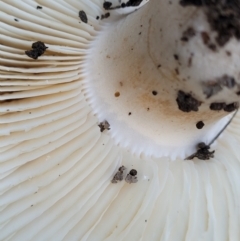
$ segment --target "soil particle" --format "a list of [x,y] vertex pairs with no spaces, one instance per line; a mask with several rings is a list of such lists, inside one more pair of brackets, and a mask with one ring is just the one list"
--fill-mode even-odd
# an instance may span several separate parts
[[230,51],[226,51],[227,56],[231,56],[231,52]]
[[214,52],[218,51],[217,50],[217,46],[215,44],[211,43],[208,45],[208,48]]
[[196,33],[195,30],[191,27],[188,28],[188,29],[184,31],[182,37],[181,36],[181,41],[187,42],[188,41],[193,37],[197,34]]
[[176,75],[180,75],[178,74],[180,73],[178,68],[175,68],[175,71]]
[[210,105],[210,109],[215,111],[219,111],[224,109],[226,105],[224,102],[218,103],[214,102],[216,103],[211,103]]
[[120,95],[120,92],[115,92],[114,96],[117,97],[121,96]]
[[45,51],[48,47],[46,47],[44,43],[40,41],[38,41],[32,44],[32,50],[25,51],[25,54],[29,57],[34,59],[38,59],[39,56],[43,55]]
[[211,110],[218,111],[223,110],[227,112],[232,112],[238,109],[239,107],[239,103],[237,102],[235,102],[228,104],[222,102],[220,103],[211,103],[210,108]]
[[236,84],[234,77],[226,75],[224,75],[217,81],[219,81],[221,85],[231,89],[232,88],[234,88]]
[[155,97],[158,93],[158,92],[154,90],[153,92],[152,90],[152,93]]
[[211,41],[209,34],[207,32],[203,31],[202,33],[201,31],[201,37],[204,45],[205,45],[211,50],[215,52],[217,50],[217,46],[213,43]]
[[42,9],[42,6],[38,6],[35,8],[39,9]]
[[228,112],[232,112],[238,109],[239,107],[239,103],[238,102],[234,102],[230,104],[229,104],[224,107],[224,111]]
[[188,60],[188,67],[191,67],[192,66],[192,62],[194,54],[192,52]]
[[220,92],[222,89],[221,85],[217,84],[219,83],[213,84],[207,84],[207,83],[205,84],[204,82],[203,87],[203,92],[206,96],[206,98],[209,98],[214,95]]
[[110,13],[108,12],[106,13],[102,15],[101,14],[101,19],[104,19],[109,17],[110,15]]
[[106,120],[102,122],[98,125],[100,127],[100,131],[103,132],[105,130],[110,130],[110,125]]
[[202,33],[201,31],[201,35],[203,43],[206,45],[209,43],[210,39],[209,34],[207,32],[203,31]]
[[235,87],[236,83],[235,78],[231,76],[227,75],[223,75],[215,80],[203,82],[202,84],[203,86],[203,92],[206,96],[206,98],[210,98],[211,96],[215,95],[220,92],[223,88],[224,87],[231,89]]
[[179,4],[185,7],[188,6],[202,7],[204,11],[211,28],[211,29],[217,33],[215,40],[217,44],[221,47],[225,45],[230,39],[234,37],[238,40],[240,40],[240,0],[227,0],[229,1],[223,0],[181,0]]
[[182,6],[192,6],[190,5],[195,6],[202,6],[202,0],[181,0],[180,3]]
[[126,182],[130,184],[132,183],[136,183],[138,181],[137,178],[136,174],[137,176],[137,171],[135,169],[131,169],[133,170],[130,170],[129,175],[128,173],[125,179]]
[[134,169],[133,169],[129,172],[132,176],[136,176],[137,175],[137,171]]
[[130,7],[136,7],[140,5],[143,0],[130,0],[125,3],[121,3],[121,1],[119,1],[120,5],[113,7],[112,8],[112,3],[108,1],[105,1],[103,4],[103,8],[106,10],[112,10],[121,8]]
[[175,60],[179,60],[179,56],[176,54],[173,55]]
[[188,156],[187,160],[191,160],[196,157],[197,158],[201,160],[209,160],[209,159],[214,157],[214,155],[215,151],[209,151],[210,147],[211,146],[206,145],[206,144],[202,142],[197,145],[197,149],[198,149],[196,153],[195,153],[189,157]]
[[141,4],[142,0],[130,0],[126,3],[126,6],[130,7],[128,6],[134,7],[139,6]]
[[103,3],[103,7],[105,10],[109,10],[111,8],[112,4],[113,3],[107,1]]
[[118,170],[116,174],[114,176],[111,182],[114,183],[118,183],[118,182],[123,180],[124,176],[124,172],[126,169],[126,167],[122,166],[118,169]]
[[88,21],[88,19],[86,13],[82,10],[80,11],[79,12],[79,17],[82,22],[87,23]]
[[203,121],[199,121],[199,123],[198,121],[196,125],[197,129],[202,129],[203,128],[205,124],[204,125]]
[[179,109],[184,112],[198,111],[198,108],[201,104],[201,102],[192,97],[191,94],[183,92],[184,91],[179,90],[178,92],[178,96],[176,100],[178,105]]

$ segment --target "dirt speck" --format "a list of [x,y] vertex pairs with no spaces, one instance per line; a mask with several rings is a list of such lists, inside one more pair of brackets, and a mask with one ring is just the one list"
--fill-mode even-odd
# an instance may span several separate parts
[[196,35],[196,34],[195,30],[191,27],[187,28],[183,33],[182,38],[181,36],[181,41],[186,42],[188,41]]
[[79,13],[80,20],[85,23],[88,23],[88,19],[86,13],[82,10],[80,10]]
[[176,99],[179,109],[184,112],[198,111],[198,108],[201,104],[201,102],[196,99],[190,94],[180,90],[179,89],[178,94],[177,99]]
[[204,125],[203,121],[199,121],[199,123],[198,121],[196,125],[197,129],[202,129],[203,128],[205,124]]
[[152,93],[155,97],[158,93],[157,91],[153,90]]
[[136,183],[138,181],[137,176],[137,171],[135,169],[131,169],[133,170],[130,170],[129,175],[128,173],[125,179],[126,182],[130,184],[132,183]]
[[108,120],[107,122],[106,120],[102,122],[98,125],[100,129],[100,132],[103,132],[105,130],[110,130],[110,123],[109,125]]
[[214,155],[215,151],[209,151],[210,147],[211,146],[206,145],[206,144],[202,142],[197,145],[197,152],[190,156],[191,157],[186,158],[187,160],[191,160],[196,157],[197,158],[201,160],[209,160],[209,159],[214,157]]
[[32,45],[32,50],[25,51],[25,54],[29,57],[34,59],[38,59],[38,57],[39,57],[44,54],[44,53],[48,47],[46,47],[44,43],[40,41],[36,41],[38,42],[34,42]]
[[120,167],[119,168],[117,172],[114,176],[111,182],[114,183],[118,183],[118,182],[123,180],[124,176],[124,172],[126,169],[126,167],[122,166]]

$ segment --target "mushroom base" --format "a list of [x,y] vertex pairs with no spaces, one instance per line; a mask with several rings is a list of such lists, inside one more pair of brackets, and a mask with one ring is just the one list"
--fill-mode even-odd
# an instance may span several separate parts
[[[88,58],[86,68],[87,77],[84,82],[87,99],[100,122],[106,120],[110,125],[109,133],[117,144],[138,155],[159,157],[164,156],[169,156],[174,159],[178,157],[184,158],[196,151],[197,144],[201,142],[208,144],[212,141],[230,120],[233,115],[223,111],[212,111],[209,107],[212,100],[208,100],[201,90],[200,80],[193,79],[201,72],[197,65],[193,71],[192,80],[186,81],[178,71],[182,72],[187,67],[179,62],[178,55],[173,54],[182,51],[179,56],[186,56],[187,48],[183,49],[176,43],[176,39],[180,39],[182,32],[177,30],[179,22],[186,20],[186,9],[179,6],[171,6],[167,3],[162,3],[160,8],[159,1],[154,0],[135,12],[104,26],[99,36],[92,44]],[[177,100],[180,91],[192,97],[198,104],[189,109],[181,109]],[[167,25],[171,25],[174,34],[167,33],[163,35],[161,30]],[[167,24],[163,22],[159,15],[165,16],[164,9],[170,12]],[[181,8],[178,22],[172,13]],[[227,90],[223,90],[219,99],[229,94]],[[199,121],[204,123],[203,128],[198,128]],[[183,59],[183,63],[188,62]]]

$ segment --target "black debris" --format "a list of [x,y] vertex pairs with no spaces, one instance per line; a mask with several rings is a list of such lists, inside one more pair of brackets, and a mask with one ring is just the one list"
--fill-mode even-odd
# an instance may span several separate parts
[[192,66],[192,62],[194,54],[192,52],[188,60],[188,67],[191,67]]
[[79,16],[81,21],[85,23],[89,22],[88,21],[88,19],[86,13],[82,10],[80,11],[79,12]]
[[193,37],[197,34],[196,33],[195,30],[191,27],[188,28],[188,29],[184,31],[182,37],[181,36],[181,41],[187,42],[188,41]]
[[202,40],[205,45],[209,44],[210,38],[209,34],[206,32],[205,31],[201,32],[201,34]]
[[25,54],[31,58],[36,59],[38,59],[39,56],[43,55],[45,51],[48,47],[46,47],[44,43],[40,41],[38,41],[32,44],[32,50],[25,51]]
[[210,98],[211,96],[215,95],[221,91],[222,89],[221,85],[218,83],[209,82],[207,83],[203,83],[203,92],[206,96],[206,98]]
[[115,92],[114,96],[117,97],[121,96],[120,95],[120,92]]
[[113,3],[107,1],[103,3],[103,7],[105,10],[109,10],[111,8],[112,4]]
[[191,160],[196,157],[197,158],[201,160],[209,160],[209,159],[214,157],[214,155],[215,151],[209,151],[210,147],[211,146],[206,145],[206,144],[202,142],[197,145],[197,152],[185,159],[187,160]]
[[130,170],[129,175],[128,173],[125,179],[126,182],[130,184],[132,183],[136,183],[138,181],[137,178],[136,174],[137,176],[137,171],[135,169],[131,169],[133,170]]
[[182,6],[202,6],[202,0],[181,0],[180,3]]
[[221,85],[231,89],[232,88],[234,88],[236,84],[235,79],[234,77],[226,75],[223,75],[222,77],[217,80],[221,83]]
[[198,121],[196,125],[197,129],[202,129],[203,128],[205,124],[204,125],[203,121],[199,121],[199,123]]
[[237,110],[239,107],[239,103],[237,102],[235,102],[228,104],[222,102],[220,103],[211,103],[210,108],[211,110],[218,111],[223,110],[227,112],[231,112]]
[[180,90],[178,92],[178,96],[176,100],[179,108],[181,110],[184,112],[198,111],[198,108],[201,104],[201,102],[192,97],[191,94],[186,93]]
[[229,104],[224,107],[224,111],[228,112],[232,112],[238,109],[239,107],[239,103],[238,102],[234,102],[230,104]]
[[227,56],[231,56],[233,54],[229,51],[226,51]]
[[104,19],[109,17],[110,15],[109,11],[108,13],[107,13],[103,15],[101,15],[101,19]]
[[134,169],[133,169],[129,172],[132,176],[136,176],[137,175],[137,171]]
[[208,46],[208,48],[214,52],[218,51],[217,50],[217,46],[215,44],[211,43],[209,43]]
[[98,16],[96,18],[98,21],[100,17]]
[[223,102],[219,102],[221,103],[214,102],[216,103],[211,103],[210,105],[210,109],[215,111],[219,111],[224,109],[226,106],[227,105]]
[[218,78],[215,80],[210,81],[206,81],[202,83],[203,87],[203,93],[207,96],[205,97],[209,98],[214,95],[215,95],[220,92],[223,88],[224,87],[231,89],[235,87],[236,83],[235,78],[231,76],[226,75],[222,75],[224,76]]
[[175,60],[179,60],[179,56],[176,54],[172,55],[174,56]]
[[155,97],[158,93],[158,92],[154,90],[153,92],[152,90],[152,93]]
[[216,42],[220,45],[218,46],[223,46],[233,37],[234,37],[238,40],[240,40],[240,12],[239,1],[225,1],[219,0],[217,5],[213,4],[208,12],[208,19],[211,26],[213,30],[215,30],[218,34],[216,38]]
[[42,9],[42,6],[38,6],[35,8],[39,9]]
[[14,19],[17,23],[19,20],[15,18],[16,19]]
[[180,3],[183,7],[188,6],[202,7],[205,12],[207,18],[210,25],[211,29],[217,33],[215,40],[220,47],[225,45],[233,36],[238,40],[240,40],[240,4],[239,0],[227,0],[229,1],[221,0],[181,0]]
[[121,3],[121,5],[115,7],[111,7],[112,5],[112,3],[108,2],[104,2],[107,3],[106,6],[102,6],[105,8],[103,9],[112,10],[120,8],[131,7],[136,7],[140,5],[143,0],[129,0],[129,1],[125,3]]
[[98,125],[100,127],[100,131],[103,132],[105,130],[110,130],[110,125],[106,120],[102,122]]
[[123,166],[121,166],[118,170],[116,174],[114,176],[111,182],[114,183],[118,183],[118,182],[123,180],[124,176],[124,171],[127,169]]
[[201,31],[201,35],[204,46],[205,45],[211,50],[215,52],[217,50],[217,46],[213,43],[211,41],[209,34],[207,32],[203,31],[202,33]]
[[179,74],[179,69],[177,68],[175,68],[175,72],[178,76]]
[[110,13],[108,12],[103,16],[106,18],[108,18],[110,15]]
[[129,6],[133,7],[138,6],[141,4],[142,0],[129,0],[126,4],[126,6],[131,7]]

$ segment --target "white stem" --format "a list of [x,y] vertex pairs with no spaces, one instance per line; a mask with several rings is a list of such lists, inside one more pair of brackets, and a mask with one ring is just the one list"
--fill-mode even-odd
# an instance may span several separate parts
[[[107,24],[94,44],[87,66],[89,75],[86,84],[93,107],[100,121],[105,119],[111,124],[111,132],[117,143],[130,149],[136,153],[157,156],[165,155],[185,157],[196,151],[196,145],[200,142],[210,143],[211,141],[228,121],[232,115],[225,111],[214,111],[210,109],[211,103],[222,102],[229,104],[237,101],[237,85],[232,88],[228,88],[219,84],[222,90],[207,98],[206,93],[212,92],[212,84],[225,78],[233,78],[237,81],[237,68],[235,51],[240,49],[236,40],[232,40],[224,47],[219,48],[215,51],[203,42],[203,33],[207,33],[212,42],[215,35],[211,30],[203,9],[192,7],[182,7],[177,0],[171,4],[167,1],[152,0],[140,9],[113,23]],[[180,90],[189,95],[200,103],[186,111],[178,107],[177,98]],[[205,126],[200,130],[195,125],[201,120]],[[231,56],[227,56],[226,51],[232,52]],[[182,38],[188,36],[188,41]],[[188,33],[191,29],[193,33]]]

